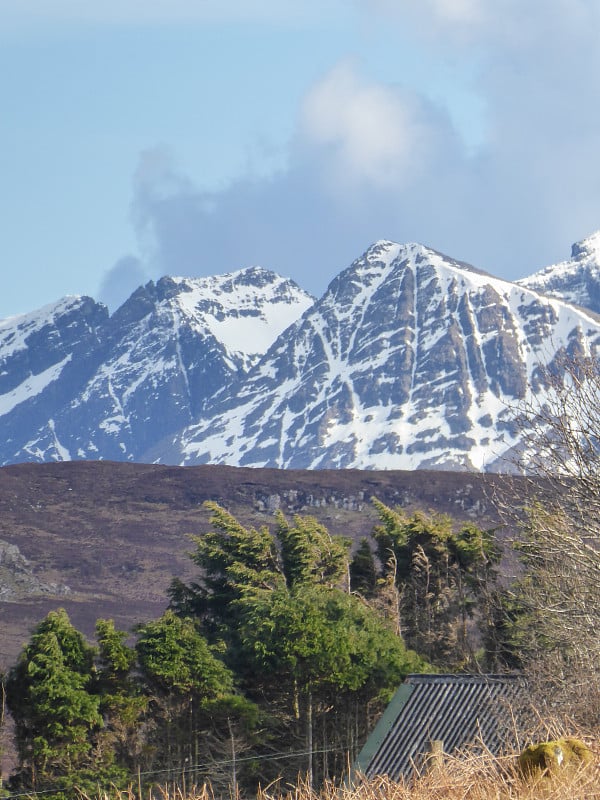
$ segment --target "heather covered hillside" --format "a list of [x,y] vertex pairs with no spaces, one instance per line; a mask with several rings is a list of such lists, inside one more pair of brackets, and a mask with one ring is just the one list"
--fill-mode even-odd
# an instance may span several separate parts
[[[547,610],[532,618],[532,589],[550,574],[540,569],[536,540],[530,538],[525,572],[507,587],[499,572],[502,550],[493,532],[439,513],[411,512],[374,500],[377,525],[352,553],[350,539],[332,533],[312,516],[274,513],[274,527],[245,525],[217,502],[207,501],[208,529],[192,538],[190,556],[195,569],[191,580],[174,579],[168,588],[169,609],[137,625],[133,632],[117,628],[112,619],[97,618],[93,637],[83,637],[62,607],[49,612],[36,626],[2,681],[13,726],[4,730],[16,749],[7,786],[12,791],[69,797],[131,786],[186,794],[186,787],[207,784],[216,795],[259,793],[265,785],[280,796],[303,774],[306,786],[326,792],[346,775],[390,696],[407,675],[422,672],[497,672],[519,669],[527,682],[527,701],[510,710],[515,728],[510,739],[521,745],[552,720],[572,727],[593,724],[595,680],[593,675],[577,709],[572,703],[573,681],[566,681],[561,694],[547,695],[548,677],[535,672],[540,659],[553,661],[560,654],[561,636],[555,642],[543,624]],[[593,787],[597,781],[594,750],[569,738],[561,739],[573,760],[532,766],[508,753],[496,760],[482,743],[423,764],[425,778],[412,774],[399,784],[384,779],[361,785],[355,791],[368,792],[376,785],[395,796],[404,791],[445,792],[450,798],[476,770],[481,799],[494,784],[509,797],[526,797],[532,782],[543,780],[542,787]],[[540,532],[548,517],[541,515],[529,522]]]
[[208,528],[209,516],[201,504],[206,500],[217,500],[247,523],[272,525],[277,508],[290,515],[297,513],[314,515],[334,533],[348,535],[356,542],[370,533],[377,519],[370,499],[373,495],[389,505],[440,510],[463,520],[473,520],[486,526],[498,523],[492,496],[506,483],[506,478],[441,472],[423,473],[340,471],[313,472],[245,469],[214,466],[186,468],[102,462],[69,462],[56,464],[21,464],[0,469],[0,539],[2,543],[0,618],[3,629],[2,667],[15,657],[30,630],[47,611],[59,604],[67,608],[77,626],[91,636],[97,616],[111,617],[124,628],[162,612],[166,606],[165,592],[172,577],[190,578],[192,567],[187,555],[190,548],[189,534],[199,534]]

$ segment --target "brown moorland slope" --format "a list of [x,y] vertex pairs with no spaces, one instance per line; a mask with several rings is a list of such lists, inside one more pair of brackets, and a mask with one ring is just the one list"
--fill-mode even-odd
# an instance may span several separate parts
[[[209,527],[208,512],[201,506],[205,500],[216,500],[247,524],[259,525],[272,523],[274,510],[314,515],[333,532],[357,539],[370,533],[376,518],[369,500],[374,495],[387,504],[450,513],[458,519],[474,519],[480,524],[493,525],[499,522],[492,498],[498,489],[506,486],[507,477],[454,472],[342,471],[290,471],[219,466],[177,467],[124,463],[82,461],[48,464],[23,464],[0,468],[0,669],[11,665],[34,625],[52,608],[65,606],[75,625],[90,636],[97,618],[110,616],[121,629],[160,615],[167,604],[166,591],[173,575],[188,581],[196,572],[187,554],[192,547],[187,535],[201,533]],[[513,477],[512,490],[519,494],[523,485]]]

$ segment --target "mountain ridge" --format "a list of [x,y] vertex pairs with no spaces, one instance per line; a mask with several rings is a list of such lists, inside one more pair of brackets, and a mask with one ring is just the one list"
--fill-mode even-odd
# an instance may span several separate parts
[[[91,458],[134,460],[159,437],[192,421],[201,411],[205,402],[223,388],[234,386],[286,324],[312,303],[313,298],[291,281],[258,267],[203,279],[175,279],[167,277],[138,288],[111,317],[105,307],[88,298],[72,298],[72,306],[92,307],[99,318],[94,339],[70,340],[60,352],[66,361],[59,364],[57,355],[32,337],[38,335],[35,320],[45,314],[43,309],[35,315],[16,317],[4,322],[0,329],[17,342],[18,349],[37,354],[43,363],[32,368],[23,363],[10,408],[6,396],[0,395],[0,413],[4,403],[7,412],[0,417],[0,429],[5,434],[0,449],[0,463]],[[8,352],[0,352],[0,373],[13,370]],[[230,323],[235,319],[240,330],[233,338]],[[225,339],[222,334],[223,319],[230,320]],[[56,306],[58,317],[65,304],[61,300]],[[28,380],[33,386],[27,393]]]
[[[457,262],[420,244],[399,245],[382,239],[333,280],[324,296],[279,338],[247,378],[237,395],[210,407],[208,417],[179,434],[165,460],[175,463],[226,463],[243,466],[291,468],[310,468],[483,469],[490,458],[493,467],[518,441],[518,431],[512,431],[510,405],[526,399],[539,362],[554,359],[558,351],[573,352],[588,349],[600,342],[598,322],[592,315]],[[551,353],[546,350],[550,340],[556,343]]]
[[595,352],[600,342],[600,316],[556,297],[562,292],[572,298],[596,269],[600,278],[600,232],[572,246],[572,260],[518,282],[508,282],[418,243],[400,244],[381,239],[332,280],[323,297],[314,299],[294,283],[258,266],[208,278],[165,277],[138,288],[114,314],[89,297],[65,298],[34,313],[0,321],[0,464],[75,459],[153,461],[177,464],[219,463],[286,468],[414,468],[504,470],[503,460],[519,445],[519,426],[513,409],[521,403],[544,398],[545,384],[540,365],[578,354]]

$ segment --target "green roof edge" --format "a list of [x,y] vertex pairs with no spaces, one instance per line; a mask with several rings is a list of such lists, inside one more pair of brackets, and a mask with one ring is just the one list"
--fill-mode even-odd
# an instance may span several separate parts
[[373,757],[380,747],[403,707],[415,689],[414,685],[403,683],[397,690],[359,754],[352,768],[350,776],[350,783],[353,783],[355,777],[364,775]]

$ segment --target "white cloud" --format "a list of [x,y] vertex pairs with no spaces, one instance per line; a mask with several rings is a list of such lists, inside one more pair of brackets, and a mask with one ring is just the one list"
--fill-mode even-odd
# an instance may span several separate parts
[[[418,239],[441,246],[440,229],[454,229],[460,180],[453,178],[461,156],[456,137],[446,117],[407,90],[367,80],[352,64],[342,63],[331,70],[306,94],[287,168],[266,178],[246,177],[235,181],[222,191],[207,192],[182,175],[171,157],[161,147],[143,154],[134,179],[134,216],[144,260],[152,274],[214,274],[256,263],[292,276],[315,294],[325,289],[324,281],[346,265],[374,241],[381,238]],[[421,222],[431,214],[437,221],[437,233]]]
[[397,189],[415,179],[423,168],[431,162],[439,137],[439,126],[443,124],[415,94],[400,88],[366,81],[350,63],[344,63],[336,66],[317,83],[307,95],[302,110],[300,131],[302,139],[308,146],[323,151],[321,156],[332,179],[340,186],[364,182],[381,187],[396,186]]
[[[488,0],[418,0],[363,0],[365,8],[403,23],[407,22],[414,27],[416,35],[425,39],[433,39],[437,42],[443,42],[444,46],[454,43],[464,45],[465,41],[475,38],[489,20],[495,6]],[[503,0],[496,0],[498,6],[503,5]]]
[[481,21],[484,15],[484,8],[482,0],[428,0],[433,12],[441,18],[453,22],[459,22],[468,24],[472,24]]
[[[432,17],[434,22],[454,26],[458,25],[471,27],[481,25],[486,19],[491,4],[481,0],[421,0],[419,7],[421,15],[428,15]],[[395,3],[396,7],[407,4]]]
[[[507,0],[490,1],[394,0],[395,19],[407,20],[407,8],[418,9],[420,26],[399,25],[402,35],[419,36],[430,59],[463,60],[474,67],[458,73],[470,75],[472,92],[477,92],[485,109],[486,137],[476,155],[466,157],[445,114],[407,87],[367,79],[358,62],[342,62],[321,77],[305,95],[287,169],[265,179],[241,178],[222,191],[209,194],[182,177],[160,154],[145,158],[135,182],[135,206],[139,231],[148,243],[153,273],[208,274],[256,263],[290,274],[315,294],[324,289],[323,281],[345,266],[376,238],[420,241],[510,279],[567,256],[570,243],[600,227],[600,168],[596,154],[600,131],[599,87],[600,53],[595,43],[600,33],[600,4],[595,0]],[[472,37],[472,48],[459,48],[460,37]],[[360,0],[371,7],[379,0]]]

